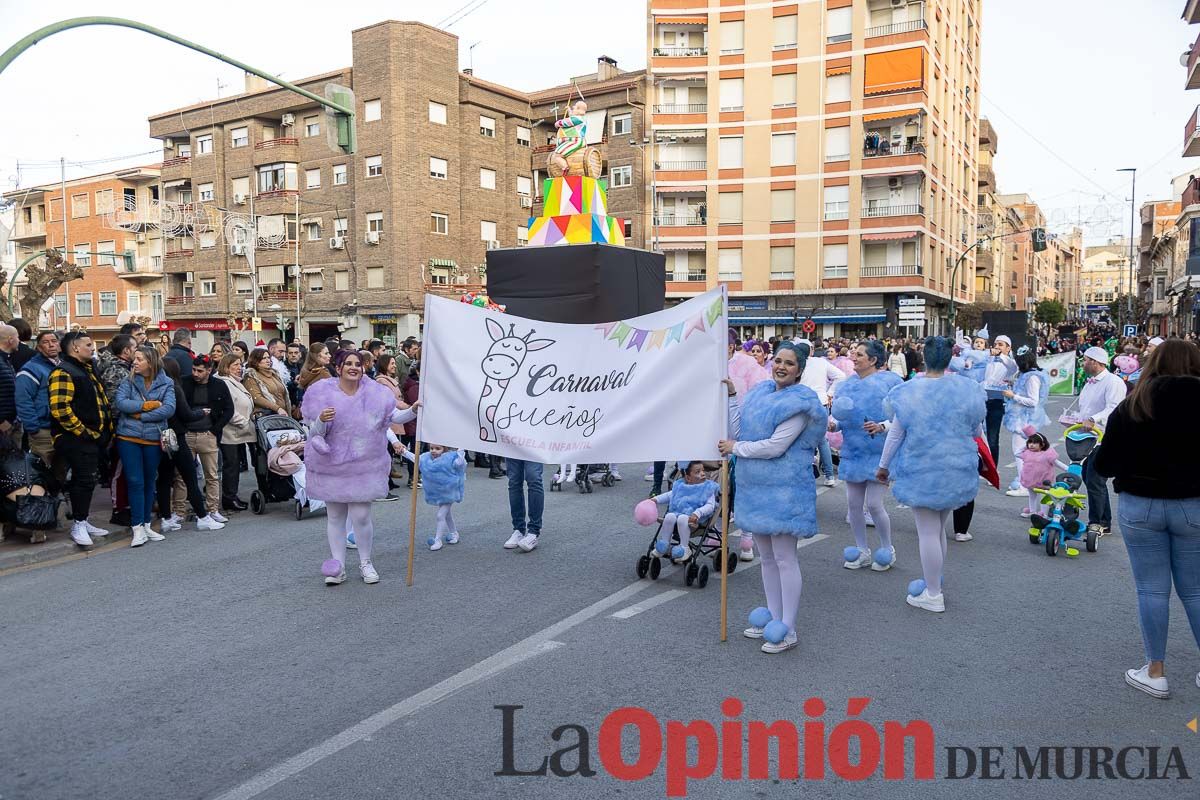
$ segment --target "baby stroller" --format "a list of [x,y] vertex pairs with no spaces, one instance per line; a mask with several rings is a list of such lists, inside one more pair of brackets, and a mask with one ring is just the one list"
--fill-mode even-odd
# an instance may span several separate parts
[[611,487],[615,485],[616,479],[612,472],[610,464],[592,464],[562,465],[569,468],[565,476],[561,471],[555,475],[550,484],[550,491],[562,491],[563,484],[573,480],[580,493],[592,493],[593,489],[592,484],[598,482],[605,487]]
[[[687,560],[675,563],[686,564],[685,585],[690,587],[694,584],[703,589],[707,584],[710,576],[710,565],[698,563],[704,559],[711,559],[712,571],[719,571],[724,564],[729,575],[737,568],[738,556],[734,550],[730,550],[726,557],[722,559],[720,496],[717,508],[708,520],[701,520],[696,529],[690,531],[688,543],[691,553]],[[663,522],[663,515],[660,515],[652,537],[644,554],[638,558],[635,569],[638,579],[649,576],[652,581],[659,578],[664,560],[669,560],[669,556],[660,556],[655,548]],[[670,544],[681,544],[678,533],[672,533]],[[711,479],[719,476],[719,466],[715,477],[710,469],[706,475]],[[678,477],[679,473],[677,468],[672,471],[672,478]]]
[[257,446],[253,461],[255,476],[258,488],[250,494],[250,506],[253,513],[259,515],[266,513],[268,503],[294,500],[294,517],[298,520],[303,518],[306,503],[298,496],[296,482],[293,476],[276,474],[269,469],[268,460],[269,451],[285,436],[299,436],[301,441],[307,441],[307,432],[301,423],[285,415],[262,415],[255,422]]
[[1087,498],[1085,493],[1078,492],[1083,482],[1083,463],[1102,439],[1103,433],[1099,428],[1089,431],[1076,423],[1065,430],[1065,450],[1071,466],[1056,476],[1054,486],[1033,489],[1041,498],[1040,503],[1048,507],[1045,514],[1031,514],[1031,526],[1028,532],[1030,544],[1044,545],[1047,556],[1055,557],[1061,547],[1069,557],[1078,556],[1078,548],[1069,546],[1069,542],[1084,541],[1086,552],[1096,553],[1098,544],[1098,533],[1089,529],[1079,517]]

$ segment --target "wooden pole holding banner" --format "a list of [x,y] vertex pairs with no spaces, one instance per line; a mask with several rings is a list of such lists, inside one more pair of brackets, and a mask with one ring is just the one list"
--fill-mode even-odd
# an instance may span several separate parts
[[729,566],[727,562],[730,557],[728,548],[729,506],[729,457],[723,457],[721,467],[721,557],[720,638],[721,642],[727,642],[727,589]]
[[414,442],[414,468],[413,472],[410,511],[410,530],[407,566],[406,585],[411,587],[413,583],[415,540],[415,532],[418,488],[420,479],[420,462],[419,455],[421,451],[421,442],[417,438]]

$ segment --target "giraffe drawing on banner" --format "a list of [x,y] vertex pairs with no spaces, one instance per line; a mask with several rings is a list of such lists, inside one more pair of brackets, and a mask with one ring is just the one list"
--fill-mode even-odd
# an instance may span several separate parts
[[495,415],[511,379],[518,375],[527,353],[544,349],[555,343],[552,339],[529,339],[535,333],[532,329],[522,337],[514,334],[515,325],[511,324],[507,335],[499,323],[488,317],[485,324],[492,343],[481,364],[481,368],[486,378],[480,397],[477,410],[481,442],[498,442],[495,426]]

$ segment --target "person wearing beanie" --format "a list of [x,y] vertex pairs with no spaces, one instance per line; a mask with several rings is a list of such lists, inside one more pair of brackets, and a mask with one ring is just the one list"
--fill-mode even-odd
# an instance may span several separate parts
[[[1103,347],[1093,346],[1084,352],[1083,367],[1087,379],[1080,391],[1075,419],[1089,431],[1098,426],[1102,428],[1106,426],[1110,415],[1125,398],[1128,390],[1124,381],[1108,369],[1110,357]],[[1107,480],[1093,468],[1093,458],[1089,457],[1083,464],[1083,475],[1088,497],[1087,507],[1089,528],[1101,535],[1111,534],[1112,514]]]

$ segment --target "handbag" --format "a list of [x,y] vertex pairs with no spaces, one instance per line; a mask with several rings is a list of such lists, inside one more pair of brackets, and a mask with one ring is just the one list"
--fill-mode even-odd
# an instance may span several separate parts
[[51,494],[37,495],[32,494],[32,477],[35,471],[31,456],[27,456],[25,472],[27,493],[16,497],[15,523],[17,527],[28,530],[48,530],[57,527],[59,506],[61,501],[60,496]]
[[163,451],[169,454],[176,453],[179,449],[179,445],[177,436],[174,430],[169,427],[165,427],[160,433],[160,444]]

